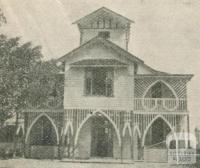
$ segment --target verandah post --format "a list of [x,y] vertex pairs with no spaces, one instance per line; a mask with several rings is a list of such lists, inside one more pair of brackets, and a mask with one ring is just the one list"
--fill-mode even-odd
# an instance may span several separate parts
[[77,110],[72,110],[73,114],[73,122],[72,120],[73,123],[74,133],[72,137],[72,158],[74,161],[75,157],[75,148],[76,150],[75,141],[75,135],[78,129],[77,126],[77,122],[78,114],[79,114]]
[[120,150],[120,159],[122,164],[123,162],[123,137],[122,133],[123,129],[123,119],[124,121],[123,115],[124,115],[121,111],[120,114],[120,135],[121,139]]
[[134,135],[134,116],[133,111],[130,111],[130,117],[131,131],[132,129],[131,134],[132,132],[131,141],[131,158],[134,162],[134,148],[133,150],[134,146],[134,138],[135,140]]
[[60,138],[58,146],[58,159],[61,160],[62,158],[62,151],[61,153],[62,145],[62,135],[60,135]]
[[[65,119],[64,114],[64,109],[61,115],[62,116],[62,120],[60,121],[62,121],[60,126],[57,127],[60,129],[59,133],[60,131],[60,135],[58,136],[60,136],[58,144],[58,159],[60,159],[60,161],[63,157],[63,149],[62,151],[63,147],[63,137],[64,123],[64,117]],[[58,114],[56,114],[60,117],[58,117],[59,121],[61,119],[60,115]]]
[[187,124],[188,138],[188,148],[190,148],[190,136],[189,138],[190,134],[190,126],[189,117],[189,113],[187,116]]

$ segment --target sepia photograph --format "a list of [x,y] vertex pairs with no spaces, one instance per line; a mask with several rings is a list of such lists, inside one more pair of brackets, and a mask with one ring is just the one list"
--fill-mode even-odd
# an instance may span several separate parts
[[0,168],[88,168],[92,167],[101,168],[200,168],[200,38],[200,1],[194,0],[101,0],[0,0]]

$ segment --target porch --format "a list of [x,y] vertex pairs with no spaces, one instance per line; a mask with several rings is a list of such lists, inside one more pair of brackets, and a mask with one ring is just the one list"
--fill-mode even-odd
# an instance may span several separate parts
[[[139,111],[117,110],[103,109],[73,109],[58,110],[54,109],[49,110],[35,110],[37,109],[28,110],[24,113],[28,122],[25,139],[26,149],[25,156],[35,158],[43,154],[46,148],[52,148],[48,152],[49,156],[41,156],[41,158],[58,158],[79,159],[78,160],[95,158],[95,156],[102,158],[110,158],[120,160],[141,160],[152,161],[151,157],[153,153],[160,153],[159,157],[167,154],[167,148],[147,148],[146,143],[146,139],[149,139],[148,133],[154,123],[155,123],[159,120],[163,123],[167,129],[166,133],[173,131],[180,131],[181,127],[181,122],[187,118],[188,113],[184,112],[177,112],[171,111],[170,113],[163,110],[162,112],[152,111],[147,111],[145,112]],[[102,117],[103,121],[100,125],[106,123],[111,126],[100,127],[100,129],[96,127],[96,133],[103,130],[103,132],[107,131],[103,140],[98,141],[98,135],[94,137],[94,131],[92,131],[94,120],[92,120],[97,117]],[[37,143],[41,141],[37,137],[45,136],[44,132],[52,132],[46,136],[52,136],[48,138],[53,140],[52,144],[44,141],[41,143]],[[98,151],[97,149],[103,145],[103,148],[111,148],[107,154]],[[112,137],[112,141],[106,140],[110,135]],[[160,159],[160,161],[167,161],[166,156],[164,160]],[[33,133],[35,128],[38,133]],[[114,134],[109,134],[109,129]],[[153,129],[159,130],[159,128],[154,127]],[[162,142],[164,139],[166,135],[163,135]],[[96,141],[96,145],[94,145],[94,141]],[[45,127],[45,122],[48,123]],[[107,142],[107,147],[104,143]],[[46,131],[50,129],[52,131]],[[36,142],[32,143],[36,140]]]

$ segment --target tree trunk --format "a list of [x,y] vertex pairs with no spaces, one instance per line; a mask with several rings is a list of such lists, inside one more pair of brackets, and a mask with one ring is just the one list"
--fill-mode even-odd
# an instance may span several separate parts
[[16,116],[15,127],[14,137],[13,146],[13,157],[16,157],[17,143],[18,140],[17,131],[19,124],[19,114],[20,113],[16,112]]

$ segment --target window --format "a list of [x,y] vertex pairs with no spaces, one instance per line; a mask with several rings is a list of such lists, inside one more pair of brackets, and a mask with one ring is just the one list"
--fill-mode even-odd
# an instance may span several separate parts
[[100,31],[98,34],[98,36],[103,38],[106,39],[110,38],[110,32],[108,31]]
[[99,67],[97,68],[88,68],[86,69],[85,82],[85,95],[98,96],[105,96],[109,97],[113,96],[113,77],[114,75],[113,68],[105,68]]

